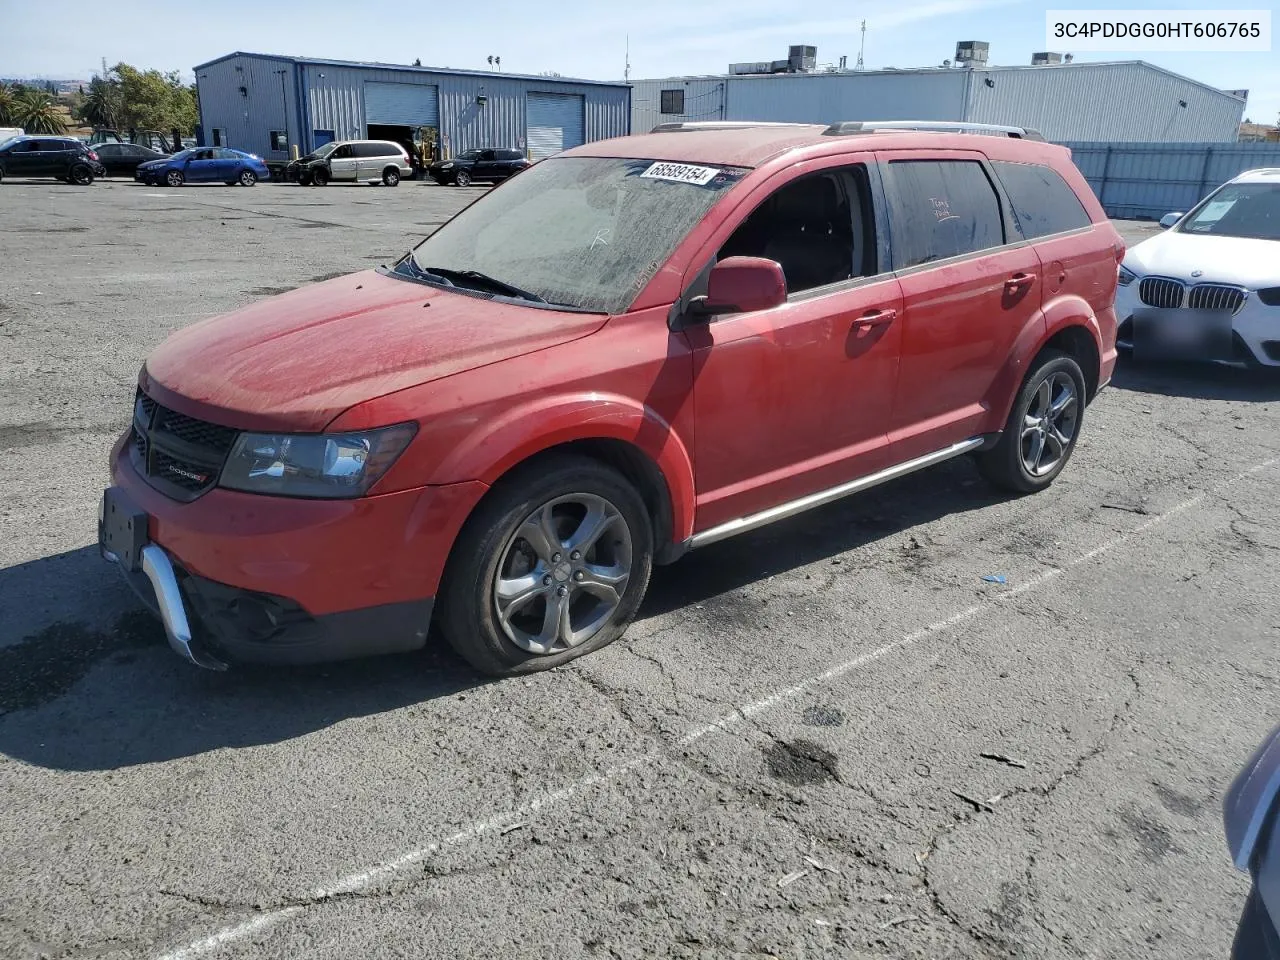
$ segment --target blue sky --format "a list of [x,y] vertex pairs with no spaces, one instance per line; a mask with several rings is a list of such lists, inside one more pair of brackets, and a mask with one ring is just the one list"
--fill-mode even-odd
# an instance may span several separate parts
[[[38,4],[15,4],[5,15],[6,33],[0,74],[88,77],[102,58],[188,73],[195,64],[235,50],[405,63],[485,69],[487,55],[501,55],[503,71],[621,79],[628,33],[633,78],[725,72],[728,62],[781,59],[792,42],[816,45],[820,62],[834,62],[844,54],[852,67],[858,53],[860,20],[867,19],[866,67],[935,65],[952,56],[956,39],[987,40],[993,64],[1029,64],[1031,52],[1045,49],[1044,11],[1048,8],[1240,9],[1250,3],[1096,3],[1062,0],[1044,6],[1011,0],[930,0],[914,5],[886,0],[859,4],[813,0],[789,7],[781,0],[648,0],[643,4],[490,0],[489,4],[448,4],[429,0],[388,5],[335,0],[267,4],[170,4],[61,0],[56,17]],[[1219,88],[1251,90],[1246,114],[1255,121],[1275,123],[1280,110],[1280,49],[1268,53],[1076,54],[1076,60],[1144,59]],[[93,29],[68,29],[68,24],[91,24]]]

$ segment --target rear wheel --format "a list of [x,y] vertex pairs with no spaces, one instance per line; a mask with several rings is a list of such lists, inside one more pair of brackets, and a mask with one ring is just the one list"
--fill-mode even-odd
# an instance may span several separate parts
[[459,170],[455,176],[455,184],[460,187],[467,187],[471,185],[472,179],[470,174],[465,170]]
[[185,181],[185,178],[182,172],[177,170],[170,170],[165,177],[165,182],[171,187],[181,187]]
[[91,168],[84,164],[76,164],[71,169],[69,173],[69,181],[74,184],[84,186],[91,185],[94,181],[94,174]]
[[329,174],[327,168],[319,167],[312,172],[310,179],[312,184],[316,186],[325,186],[329,181]]
[[247,187],[251,187],[256,184],[258,179],[255,173],[251,170],[245,169],[239,174],[238,181],[241,186]]
[[617,472],[589,458],[565,455],[539,461],[504,478],[468,521],[454,549],[440,594],[440,625],[449,644],[475,668],[490,675],[510,675],[554,668],[619,638],[634,617],[647,587],[652,567],[653,541],[649,517],[639,493]]
[[399,170],[394,167],[389,167],[383,173],[382,180],[383,184],[390,187],[394,187],[398,185],[401,179]]
[[1056,351],[1045,351],[1037,359],[1015,401],[1001,438],[995,447],[980,454],[978,460],[980,472],[994,485],[1019,493],[1033,493],[1048,487],[1061,472],[1073,452],[1083,421],[1086,388],[1082,371],[1074,358]]

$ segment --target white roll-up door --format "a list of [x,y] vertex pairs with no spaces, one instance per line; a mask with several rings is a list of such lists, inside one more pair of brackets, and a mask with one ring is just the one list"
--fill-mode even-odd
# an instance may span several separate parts
[[364,85],[366,124],[378,124],[438,127],[438,88],[434,85],[407,83],[367,81]]
[[585,142],[584,96],[529,92],[527,96],[527,140],[530,157],[534,160],[540,160],[566,149],[581,145]]

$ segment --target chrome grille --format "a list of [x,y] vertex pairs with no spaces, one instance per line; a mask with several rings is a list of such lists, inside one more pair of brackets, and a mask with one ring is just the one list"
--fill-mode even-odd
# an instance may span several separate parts
[[1140,280],[1139,291],[1140,300],[1149,306],[1167,309],[1178,308],[1182,306],[1184,291],[1184,284],[1180,281],[1168,278],[1158,277],[1147,277]]
[[1221,284],[1200,284],[1189,289],[1188,306],[1193,309],[1226,311],[1234,314],[1242,307],[1246,294],[1244,288]]
[[224,462],[237,436],[237,430],[190,417],[162,406],[139,390],[135,403],[133,431],[133,457],[139,470],[153,486],[175,499],[188,500],[193,499],[214,485]]

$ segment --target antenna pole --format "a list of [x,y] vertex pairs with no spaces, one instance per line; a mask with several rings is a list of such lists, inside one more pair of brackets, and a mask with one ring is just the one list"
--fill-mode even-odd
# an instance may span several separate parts
[[856,66],[856,70],[862,70],[864,66],[865,34],[866,34],[866,19],[861,20],[861,41]]
[[629,82],[630,63],[629,62],[629,32],[626,36],[626,47],[624,73],[624,82]]

